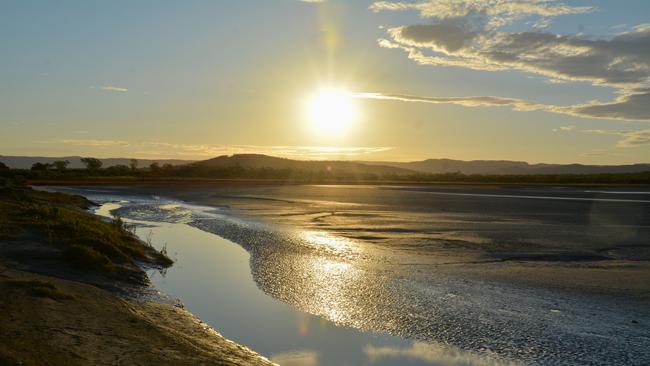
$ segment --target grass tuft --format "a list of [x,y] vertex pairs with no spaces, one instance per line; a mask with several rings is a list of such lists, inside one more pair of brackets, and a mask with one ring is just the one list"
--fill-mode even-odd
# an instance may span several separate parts
[[54,193],[40,192],[26,189],[0,190],[0,240],[15,240],[25,233],[37,233],[43,235],[51,245],[61,248],[67,261],[76,267],[103,272],[113,272],[117,266],[132,265],[137,261],[153,263],[166,267],[174,263],[166,254],[146,245],[136,237],[134,227],[117,216],[109,223],[74,206],[83,197]]
[[36,296],[47,297],[57,300],[70,300],[75,298],[74,296],[63,291],[58,288],[50,282],[38,280],[16,279],[11,279],[6,282],[11,286],[18,287],[28,289],[32,294]]
[[65,259],[72,265],[78,268],[87,269],[99,269],[104,272],[113,272],[115,268],[111,260],[105,255],[88,246],[73,244],[65,247],[63,254]]

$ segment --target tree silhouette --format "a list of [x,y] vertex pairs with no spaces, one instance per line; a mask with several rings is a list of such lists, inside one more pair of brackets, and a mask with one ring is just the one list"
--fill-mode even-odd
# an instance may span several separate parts
[[94,158],[90,157],[85,157],[87,158],[81,158],[81,162],[85,165],[87,170],[92,171],[94,171],[100,169],[103,164],[99,159]]
[[155,162],[151,164],[149,166],[152,173],[159,173],[161,170],[159,163]]
[[31,170],[34,171],[44,171],[49,169],[52,165],[47,163],[43,163],[37,162],[31,166]]
[[53,162],[53,165],[57,170],[61,172],[65,171],[70,163],[68,160],[59,160]]

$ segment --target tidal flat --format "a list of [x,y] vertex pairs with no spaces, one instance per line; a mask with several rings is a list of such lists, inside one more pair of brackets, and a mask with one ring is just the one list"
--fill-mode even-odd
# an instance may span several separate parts
[[[433,354],[432,345],[446,345],[458,352],[521,364],[643,364],[649,360],[650,333],[648,243],[650,193],[641,189],[566,187],[524,187],[266,186],[159,185],[118,187],[72,187],[76,192],[108,202],[119,200],[129,202],[113,210],[126,219],[184,224],[240,245],[247,253],[253,283],[266,294],[306,314],[313,315],[337,326],[402,339],[404,344],[366,345],[385,356]],[[185,303],[203,304],[200,311],[191,310],[217,328],[229,315],[217,315],[209,310],[219,306],[219,294],[208,295],[203,289],[204,281],[197,281],[195,294],[167,289]],[[292,351],[291,344],[272,348],[278,341],[254,336],[265,332],[259,328],[240,334],[243,343],[268,356],[278,350]],[[178,236],[174,242],[166,242],[181,262],[187,254],[188,241]],[[320,355],[318,364],[327,365],[326,349],[295,349]],[[164,281],[174,282],[176,268],[171,268]],[[367,353],[364,365],[373,363]]]

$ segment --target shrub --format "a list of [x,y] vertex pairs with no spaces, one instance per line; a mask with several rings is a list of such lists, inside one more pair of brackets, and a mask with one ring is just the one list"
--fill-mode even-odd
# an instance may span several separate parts
[[66,260],[71,264],[76,267],[84,269],[98,269],[105,272],[111,272],[114,270],[114,266],[110,259],[105,255],[90,247],[76,244],[73,244],[66,247],[63,252]]

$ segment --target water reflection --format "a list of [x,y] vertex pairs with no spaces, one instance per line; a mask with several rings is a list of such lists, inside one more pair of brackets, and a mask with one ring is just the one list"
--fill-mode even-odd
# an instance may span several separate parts
[[325,316],[332,321],[341,323],[348,318],[348,314],[347,309],[349,305],[345,296],[349,289],[355,287],[355,283],[359,273],[353,268],[351,264],[343,262],[320,257],[312,257],[304,265],[309,269],[303,273],[303,277],[311,277],[307,280],[319,286],[313,286],[314,290],[309,300],[313,305],[312,307],[320,307]]
[[438,345],[422,342],[413,342],[409,347],[381,346],[367,345],[364,350],[371,364],[377,364],[384,360],[391,360],[396,361],[400,359],[408,359],[426,362],[434,364],[455,365],[474,365],[478,366],[515,365],[518,363],[501,360],[486,354],[480,355],[464,352],[450,346]]
[[315,250],[341,257],[352,258],[359,254],[360,249],[353,240],[333,235],[324,231],[303,231],[301,236],[304,243],[314,248]]
[[[181,299],[187,308],[227,337],[248,346],[283,366],[376,365],[472,365],[466,361],[481,356],[458,357],[458,362],[447,356],[437,360],[434,352],[421,352],[425,357],[406,350],[423,350],[425,343],[413,342],[397,337],[339,326],[327,320],[295,309],[270,297],[259,290],[250,272],[248,253],[239,246],[222,238],[182,223],[164,222],[170,217],[181,217],[175,214],[162,216],[165,221],[149,221],[162,211],[187,209],[163,203],[136,203],[132,210],[127,209],[131,203],[123,201],[119,203],[107,203],[97,210],[98,214],[109,216],[117,210],[126,216],[125,220],[148,228],[136,232],[144,239],[152,229],[151,243],[158,248],[165,244],[177,261],[164,277],[157,272],[150,272],[151,280],[156,287]],[[308,299],[314,308],[324,309],[327,317],[346,323],[350,321],[348,309],[354,305],[346,302],[350,299],[346,294],[357,288],[361,273],[352,264],[336,259],[311,256],[303,258],[302,272],[294,272],[292,276],[303,278],[313,288]],[[321,233],[304,234],[319,243],[336,246],[340,244]],[[139,218],[148,217],[147,221],[128,217],[131,211]],[[459,349],[456,354],[464,354]]]
[[[316,360],[318,365],[370,365],[489,364],[495,353],[530,362],[544,364],[573,363],[616,364],[647,359],[648,340],[647,311],[627,304],[543,289],[527,289],[476,279],[467,281],[457,275],[458,267],[424,266],[422,262],[413,263],[408,255],[399,263],[379,258],[377,250],[396,251],[385,242],[370,245],[323,231],[279,230],[276,224],[255,224],[215,207],[190,206],[181,202],[134,197],[103,197],[109,200],[129,199],[129,203],[120,210],[122,216],[149,221],[140,224],[154,225],[154,245],[166,243],[177,262],[164,279],[156,274],[152,279],[156,286],[183,299],[189,309],[231,339],[250,346],[266,356],[294,354],[293,362]],[[403,248],[401,253],[417,252],[426,256],[431,235],[411,241],[412,246]],[[489,214],[485,220],[471,225],[493,232],[512,234],[489,220]],[[355,329],[387,332],[404,338],[362,332]],[[553,241],[553,231],[544,225],[545,240]],[[400,230],[393,230],[396,240],[405,240]],[[431,343],[414,343],[403,338],[426,340]],[[305,352],[312,352],[316,357],[297,357]],[[529,231],[530,223],[516,227]],[[440,348],[438,342],[455,346]]]
[[318,366],[318,355],[316,352],[307,350],[305,351],[294,351],[279,353],[271,355],[271,361],[283,366]]

